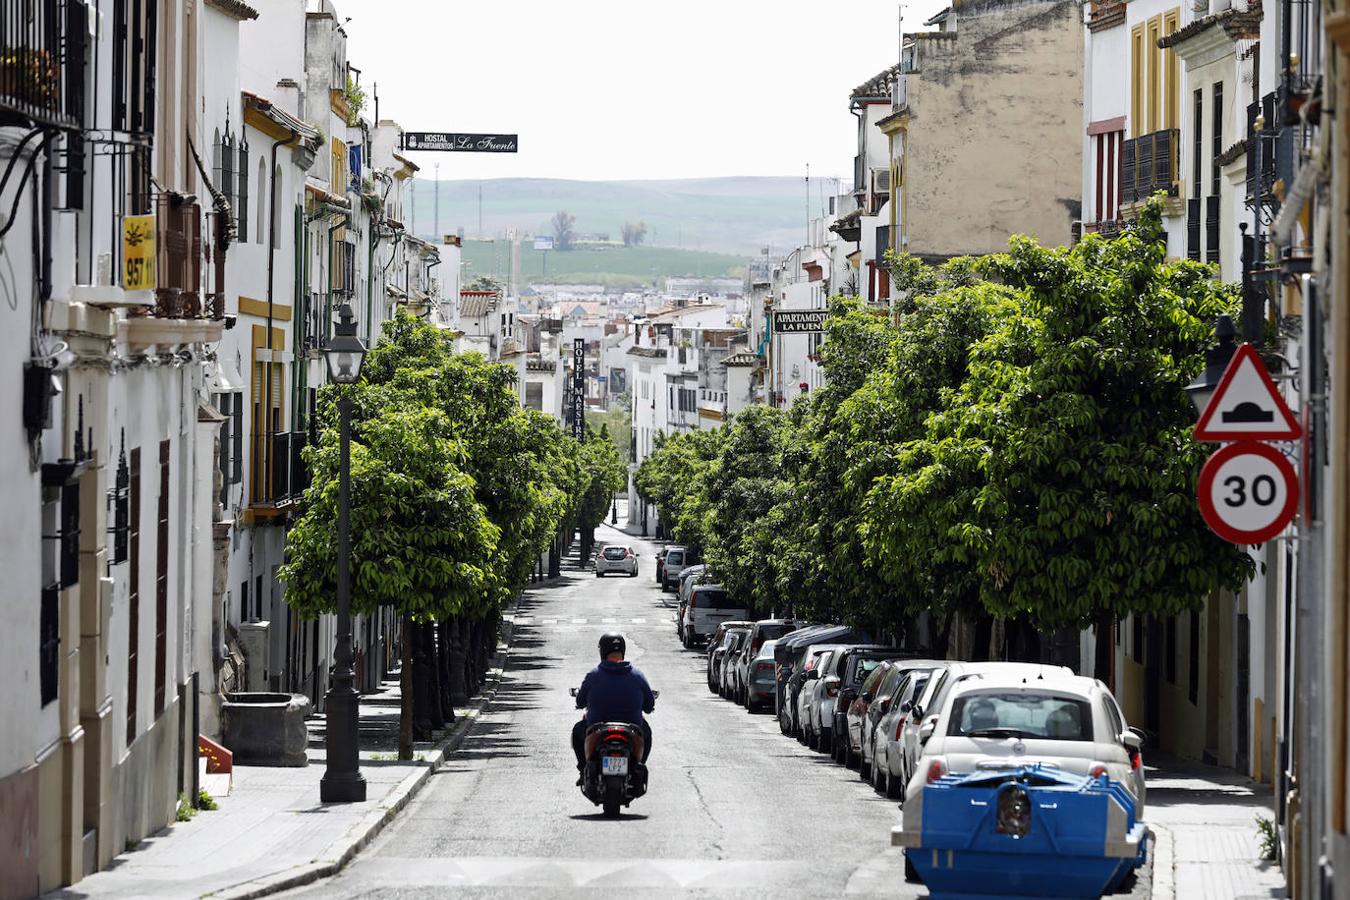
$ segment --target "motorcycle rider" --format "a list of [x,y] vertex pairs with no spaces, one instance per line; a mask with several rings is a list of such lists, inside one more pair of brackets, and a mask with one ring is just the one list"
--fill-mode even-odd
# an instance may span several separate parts
[[645,676],[626,659],[626,641],[622,634],[611,632],[601,636],[598,643],[601,662],[586,675],[576,695],[576,708],[585,710],[585,716],[573,726],[572,739],[579,776],[576,784],[581,785],[586,765],[584,742],[588,726],[603,722],[623,722],[638,726],[644,735],[644,747],[639,764],[644,765],[651,751],[652,732],[642,713],[654,712],[655,697]]

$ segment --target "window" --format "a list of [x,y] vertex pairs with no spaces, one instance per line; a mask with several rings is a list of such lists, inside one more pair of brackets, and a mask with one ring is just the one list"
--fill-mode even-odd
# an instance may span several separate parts
[[1110,222],[1118,219],[1121,187],[1120,173],[1122,165],[1121,152],[1124,139],[1124,130],[1116,130],[1093,135],[1095,163],[1095,205],[1093,210],[1096,222]]
[[237,201],[236,218],[238,233],[238,240],[242,243],[248,242],[249,198],[249,147],[246,140],[241,140],[237,150],[237,157],[238,163],[233,172],[237,185]]
[[1130,133],[1135,137],[1161,130],[1175,129],[1179,127],[1178,111],[1180,79],[1179,64],[1175,54],[1158,47],[1157,42],[1160,37],[1178,30],[1180,18],[1179,9],[1172,9],[1137,25],[1131,30],[1130,57]]
[[[283,433],[285,367],[283,363],[270,361],[273,350],[268,348],[265,326],[253,326],[253,368],[251,388],[252,406],[251,412],[250,499],[253,504],[270,503],[278,498],[278,489],[286,480],[288,459],[273,459],[274,442],[271,436]],[[281,329],[272,329],[272,348],[284,347],[284,334]]]
[[1187,202],[1187,258],[1197,261],[1201,259],[1201,213],[1203,186],[1201,178],[1203,153],[1203,91],[1198,89],[1193,92],[1192,128],[1193,142],[1192,153],[1191,192]]
[[258,160],[257,191],[256,231],[255,238],[257,243],[265,243],[265,233],[268,191],[266,181],[266,161],[263,157]]
[[526,408],[541,411],[543,410],[543,387],[542,383],[534,382],[527,382],[525,386],[525,400],[524,404]]
[[233,391],[216,394],[216,407],[225,418],[220,434],[219,465],[222,483],[220,498],[222,506],[229,506],[229,487],[242,481],[242,444],[243,430],[242,426],[243,400],[242,392]]
[[1089,741],[1093,739],[1092,708],[1087,700],[1076,697],[1019,691],[1011,693],[973,693],[958,697],[953,702],[947,734],[954,736],[975,736],[1036,738],[1073,741]]
[[140,580],[139,576],[140,548],[141,481],[140,448],[132,448],[130,464],[130,510],[129,557],[128,641],[126,744],[130,746],[135,739],[137,707]]
[[39,629],[39,675],[40,703],[43,708],[58,698],[60,661],[59,588],[55,586],[48,586],[42,590]]
[[1223,95],[1224,87],[1223,82],[1218,82],[1213,85],[1213,99],[1211,111],[1212,123],[1211,156],[1211,194],[1219,194],[1221,173],[1219,159],[1223,152]]
[[170,441],[164,439],[159,446],[159,491],[157,515],[156,558],[155,670],[154,707],[156,718],[163,713],[165,705],[165,688],[167,664],[167,649],[166,645],[167,629],[168,589],[170,490],[171,475],[170,468]]

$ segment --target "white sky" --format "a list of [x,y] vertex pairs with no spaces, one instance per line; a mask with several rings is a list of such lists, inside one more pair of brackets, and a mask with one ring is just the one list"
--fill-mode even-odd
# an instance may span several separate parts
[[[428,178],[439,161],[441,178],[551,177],[587,180],[802,174],[808,162],[813,176],[848,174],[856,148],[856,121],[846,108],[849,91],[896,61],[897,0],[677,0],[661,4],[642,0],[335,0],[341,18],[348,18],[348,60],[361,71],[363,86],[378,85],[381,118],[395,118],[406,130],[519,133],[519,154],[420,153],[415,158]],[[948,5],[944,0],[920,0],[905,5],[905,29],[917,31],[924,19]]]

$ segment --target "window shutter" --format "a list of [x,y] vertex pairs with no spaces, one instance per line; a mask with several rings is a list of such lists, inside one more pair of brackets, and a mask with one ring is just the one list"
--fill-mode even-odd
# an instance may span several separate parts
[[167,649],[166,645],[167,629],[169,545],[170,442],[166,440],[160,442],[159,453],[160,469],[156,547],[156,589],[154,710],[157,718],[163,713],[165,706],[165,689],[167,670]]
[[1138,139],[1131,139],[1123,142],[1122,153],[1122,203],[1132,203],[1138,200],[1137,173],[1137,149]]
[[1190,198],[1187,202],[1187,255],[1189,259],[1199,261],[1201,257],[1200,212],[1201,198]]
[[1206,251],[1205,262],[1220,263],[1220,196],[1215,196],[1205,197],[1206,207],[1205,227],[1206,237]]
[[238,166],[236,171],[238,200],[236,214],[238,239],[241,243],[248,241],[249,181],[249,149],[246,139],[241,139],[238,149]]

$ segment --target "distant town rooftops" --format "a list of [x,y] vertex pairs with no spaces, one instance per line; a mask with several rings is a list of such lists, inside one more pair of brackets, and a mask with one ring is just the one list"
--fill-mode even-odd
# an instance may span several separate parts
[[465,290],[460,292],[460,317],[475,318],[480,318],[495,309],[498,299],[498,294],[494,291],[471,291]]

